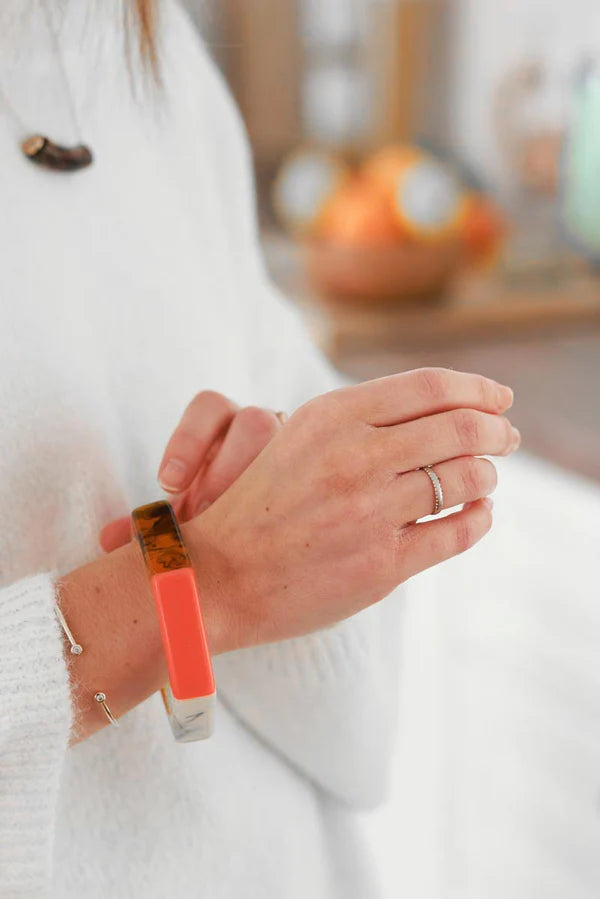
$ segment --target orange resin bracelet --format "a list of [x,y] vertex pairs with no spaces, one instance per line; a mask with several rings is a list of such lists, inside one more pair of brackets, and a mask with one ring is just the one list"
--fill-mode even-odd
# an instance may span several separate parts
[[142,550],[154,597],[169,674],[169,684],[161,690],[175,739],[181,743],[208,738],[212,733],[216,694],[214,677],[195,576],[173,509],[168,502],[160,501],[134,509],[132,513],[133,526]]

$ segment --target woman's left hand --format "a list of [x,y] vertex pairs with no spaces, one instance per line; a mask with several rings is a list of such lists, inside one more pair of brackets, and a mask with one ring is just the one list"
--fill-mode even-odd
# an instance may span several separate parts
[[[164,491],[174,495],[173,505],[179,521],[186,521],[200,514],[231,486],[271,440],[281,426],[281,414],[257,407],[241,408],[223,395],[212,391],[202,391],[192,400],[169,441],[159,468],[158,480]],[[111,522],[101,530],[100,543],[105,552],[110,552],[129,542],[131,538],[131,519],[127,516]]]

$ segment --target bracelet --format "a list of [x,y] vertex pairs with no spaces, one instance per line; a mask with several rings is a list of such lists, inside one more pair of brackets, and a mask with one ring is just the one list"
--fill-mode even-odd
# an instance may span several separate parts
[[[59,603],[55,603],[54,608],[55,614],[62,629],[70,644],[70,652],[74,655],[81,655],[83,652],[83,646],[76,641],[67,623],[63,613],[58,604]],[[106,701],[106,694],[102,691],[98,691],[93,694],[95,702],[101,705],[106,716],[111,724],[118,728],[119,723],[112,713]]]
[[170,681],[161,691],[173,733],[177,742],[188,742],[204,739],[212,735],[216,692],[213,671],[202,614],[199,593],[190,558],[182,538],[173,509],[167,501],[160,501],[135,509],[132,513],[133,526],[143,553],[157,612]]

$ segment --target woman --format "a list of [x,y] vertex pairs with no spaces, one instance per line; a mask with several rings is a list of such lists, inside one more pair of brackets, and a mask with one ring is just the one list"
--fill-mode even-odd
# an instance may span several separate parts
[[[248,153],[240,124],[227,93],[178,6],[162,5],[158,41],[161,88],[147,83],[124,20],[124,0],[4,1],[0,15],[1,72],[0,169],[3,263],[0,267],[3,533],[0,543],[0,678],[2,803],[0,873],[1,896],[203,896],[368,897],[376,892],[353,837],[352,809],[376,804],[383,792],[393,726],[396,600],[374,604],[412,575],[470,547],[490,529],[495,468],[477,455],[512,453],[520,438],[503,414],[512,402],[511,390],[473,375],[427,370],[331,392],[337,382],[265,278],[257,244]],[[118,520],[134,506],[157,498],[159,466],[162,485],[174,494],[198,581],[219,690],[218,726],[212,740],[181,747],[172,742],[157,691],[167,678],[158,627],[139,550],[126,540]],[[94,165],[70,175],[35,166],[18,149],[27,132],[44,134],[60,144],[78,143],[78,127],[94,154]],[[432,511],[432,484],[420,468],[434,462],[450,506],[468,504],[449,518],[414,524]],[[53,612],[56,601],[84,653],[72,656]],[[121,726],[116,730],[93,697],[100,687]],[[270,408],[292,410],[316,395],[282,426]],[[183,420],[164,450],[182,408]]]

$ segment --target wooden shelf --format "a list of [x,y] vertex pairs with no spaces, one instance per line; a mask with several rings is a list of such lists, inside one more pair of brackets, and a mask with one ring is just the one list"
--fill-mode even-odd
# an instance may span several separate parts
[[523,337],[600,329],[600,281],[587,276],[567,279],[556,284],[540,287],[507,283],[501,279],[474,277],[461,279],[448,296],[440,299],[381,307],[361,306],[323,301],[306,294],[303,303],[310,317],[316,319],[322,345],[334,360],[353,351],[371,348],[411,350],[447,344],[455,345],[481,341]]

